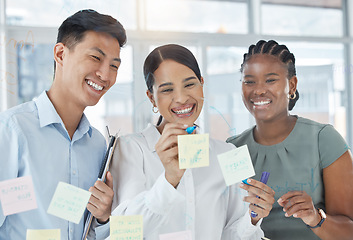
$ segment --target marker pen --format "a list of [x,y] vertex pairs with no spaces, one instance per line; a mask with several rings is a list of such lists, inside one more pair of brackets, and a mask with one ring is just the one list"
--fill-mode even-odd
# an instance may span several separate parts
[[[261,182],[265,184],[267,184],[268,179],[270,174],[269,172],[264,172],[266,171],[262,172],[262,175],[260,181]],[[258,214],[253,211],[251,211],[251,217],[255,218],[255,216],[256,218]],[[259,198],[258,196],[255,197]]]
[[190,134],[196,129],[197,125],[193,125],[193,126],[186,128],[185,131],[189,134]]

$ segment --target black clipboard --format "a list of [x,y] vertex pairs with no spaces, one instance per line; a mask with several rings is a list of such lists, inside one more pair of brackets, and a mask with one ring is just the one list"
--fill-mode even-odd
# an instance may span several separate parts
[[[115,136],[110,136],[110,142],[103,161],[98,175],[98,180],[105,182],[105,177],[109,167],[113,154],[116,144],[118,136],[117,135]],[[89,211],[85,222],[83,234],[81,240],[86,240],[90,228],[94,217]]]

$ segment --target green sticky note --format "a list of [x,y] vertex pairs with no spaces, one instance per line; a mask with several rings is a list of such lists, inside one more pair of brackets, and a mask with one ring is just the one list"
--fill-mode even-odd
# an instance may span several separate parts
[[188,135],[178,135],[178,146],[179,168],[182,169],[193,168],[209,166],[209,134],[192,134]]
[[228,186],[255,175],[255,173],[250,156],[247,145],[245,145],[240,147],[224,153],[220,154],[217,157],[227,186]]
[[47,212],[53,215],[78,224],[80,221],[84,212],[90,197],[91,193],[87,191],[72,185],[63,182],[59,182],[53,197],[50,204]]
[[26,240],[59,240],[61,239],[61,235],[60,229],[43,229],[39,230],[31,229],[27,229]]
[[111,216],[110,219],[110,239],[113,240],[143,240],[143,219],[142,215],[132,215],[128,216]]

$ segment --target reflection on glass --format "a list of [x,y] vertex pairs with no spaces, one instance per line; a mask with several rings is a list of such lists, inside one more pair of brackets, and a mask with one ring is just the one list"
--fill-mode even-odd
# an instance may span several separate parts
[[156,30],[188,32],[230,33],[247,33],[247,24],[248,20],[247,13],[247,4],[242,2],[220,1],[206,1],[192,0],[188,1],[168,0],[148,0],[146,6],[147,11],[146,16],[146,26],[147,30]]
[[103,14],[111,15],[121,22],[126,29],[136,29],[136,1],[134,0],[125,1],[107,0],[102,1],[90,0],[64,0],[60,1],[54,0],[48,0],[44,2],[43,0],[13,0],[5,2],[7,5],[6,10],[7,24],[12,25],[35,26],[44,26],[48,27],[53,26],[58,26],[69,16],[82,9],[93,9]]
[[266,4],[262,4],[262,33],[265,34],[282,35],[305,36],[334,36],[336,37],[343,36],[343,16],[342,9],[336,8],[306,7],[292,6]]
[[241,97],[241,93],[240,74],[239,70],[242,62],[243,55],[246,50],[245,48],[233,47],[207,47],[207,73],[208,78],[205,80],[207,89],[207,98],[205,101],[205,106],[208,110],[209,126],[210,135],[214,138],[224,140],[228,137],[240,133],[252,125],[251,117],[243,105]]
[[17,60],[18,88],[18,103],[29,101],[38,96],[41,92],[45,90],[49,90],[53,79],[54,66],[53,53],[53,45],[45,44],[33,44],[35,45],[28,44],[24,45],[18,44],[17,47],[17,54],[16,56]]

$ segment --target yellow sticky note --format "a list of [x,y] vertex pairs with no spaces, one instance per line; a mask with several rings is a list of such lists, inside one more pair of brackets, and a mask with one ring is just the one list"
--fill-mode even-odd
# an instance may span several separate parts
[[59,240],[61,239],[61,235],[60,229],[40,229],[42,230],[27,229],[26,240]]
[[143,240],[143,219],[142,215],[133,215],[129,216],[111,216],[110,219],[110,239],[113,240]]
[[228,186],[255,175],[255,173],[250,156],[247,145],[243,145],[243,146],[221,154],[217,156],[227,187]]
[[64,219],[73,222],[77,224],[79,223],[82,217],[90,197],[91,193],[87,191],[77,187],[63,182],[59,182],[55,192],[48,209],[48,213]]
[[188,135],[178,135],[178,148],[179,164],[179,168],[182,169],[201,167],[209,166],[209,134],[192,134]]

